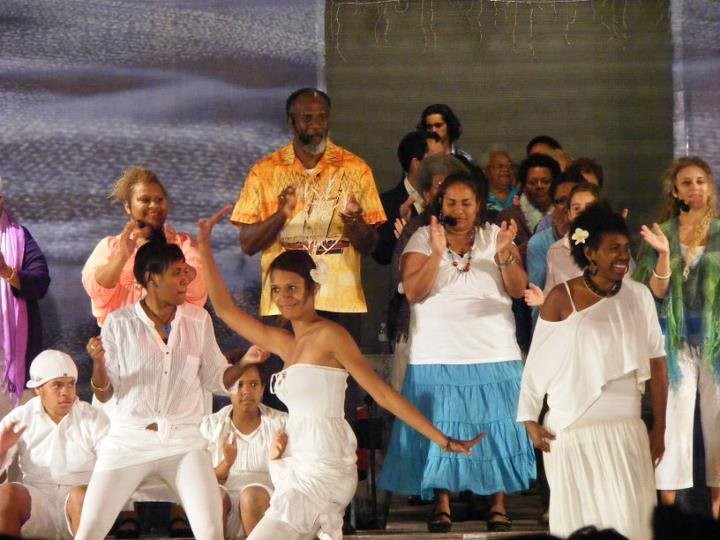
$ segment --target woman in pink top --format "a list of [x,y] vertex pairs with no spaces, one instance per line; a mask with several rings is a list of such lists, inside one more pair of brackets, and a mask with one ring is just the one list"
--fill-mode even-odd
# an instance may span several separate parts
[[93,314],[101,327],[109,313],[138,301],[144,296],[143,288],[137,284],[132,272],[136,252],[152,235],[164,234],[168,242],[180,246],[193,277],[187,291],[187,302],[203,307],[207,298],[206,286],[203,278],[201,261],[195,243],[187,233],[177,232],[165,223],[169,208],[168,193],[154,172],[137,166],[127,170],[116,183],[109,197],[122,204],[129,221],[119,235],[104,237],[93,250],[82,271],[82,283],[91,300]]

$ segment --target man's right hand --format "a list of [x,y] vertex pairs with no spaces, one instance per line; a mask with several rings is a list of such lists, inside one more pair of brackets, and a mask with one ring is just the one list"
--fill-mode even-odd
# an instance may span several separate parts
[[14,421],[4,426],[0,431],[0,456],[4,457],[9,450],[14,446],[15,446],[20,439],[23,433],[28,427],[22,424],[18,421]]
[[279,208],[283,213],[288,220],[293,214],[297,204],[297,200],[296,191],[294,186],[290,185],[285,188],[280,194],[278,198]]

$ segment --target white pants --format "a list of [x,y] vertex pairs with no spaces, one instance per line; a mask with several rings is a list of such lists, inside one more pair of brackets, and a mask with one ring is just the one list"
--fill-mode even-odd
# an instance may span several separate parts
[[184,508],[195,537],[199,540],[222,540],[223,536],[221,497],[209,454],[206,450],[195,450],[185,454],[142,464],[111,470],[94,471],[87,489],[76,540],[96,540],[105,537],[111,528],[119,512],[133,493],[147,476],[159,476],[176,493]]
[[251,534],[247,537],[247,540],[311,540],[315,538],[315,532],[308,535],[300,534],[288,524],[282,521],[271,518],[265,515],[253,530]]
[[703,364],[701,348],[685,346],[678,354],[678,360],[682,375],[680,387],[676,390],[670,389],[668,393],[665,440],[665,454],[655,472],[657,490],[675,490],[693,487],[693,434],[696,393],[699,393],[701,422],[705,451],[706,473],[706,484],[711,487],[720,487],[720,410],[720,386],[711,370]]

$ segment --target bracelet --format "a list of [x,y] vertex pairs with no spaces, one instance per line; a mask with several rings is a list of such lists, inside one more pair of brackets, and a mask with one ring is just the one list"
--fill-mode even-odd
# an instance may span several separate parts
[[670,269],[666,275],[658,275],[654,269],[652,271],[653,278],[654,277],[659,280],[663,280],[661,281],[667,280],[671,277],[672,273],[672,269],[671,271]]
[[511,254],[504,262],[499,262],[497,263],[500,268],[506,268],[510,266],[514,263],[516,259],[515,259],[514,255]]
[[107,383],[104,387],[99,387],[95,385],[91,376],[90,383],[91,389],[95,392],[103,392],[108,391],[111,385],[111,381],[109,379]]

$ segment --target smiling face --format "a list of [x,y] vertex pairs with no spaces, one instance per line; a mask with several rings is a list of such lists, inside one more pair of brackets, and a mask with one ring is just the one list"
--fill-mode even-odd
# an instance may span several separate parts
[[598,267],[597,275],[611,281],[617,281],[622,280],[629,268],[630,259],[631,255],[630,250],[630,240],[625,234],[617,233],[605,233],[601,235],[600,243],[596,250],[589,247],[585,249],[585,254],[588,260],[594,262]]
[[156,297],[156,299],[167,304],[176,305],[180,305],[185,302],[190,279],[188,266],[184,260],[179,260],[172,263],[165,271],[160,274],[152,274],[148,281],[148,294]]
[[442,214],[456,219],[456,224],[448,227],[449,231],[460,233],[469,231],[475,227],[476,222],[480,206],[474,191],[468,186],[462,183],[457,183],[448,187],[443,196],[442,205]]
[[70,377],[60,377],[49,381],[41,386],[35,389],[36,395],[40,396],[43,407],[47,414],[56,422],[68,414],[76,399],[76,382],[74,378]]
[[296,144],[305,152],[312,155],[318,155],[324,153],[329,127],[329,113],[325,99],[316,95],[306,94],[298,97],[293,104],[288,122],[293,131]]
[[256,411],[263,397],[264,387],[258,368],[254,366],[249,366],[243,373],[238,381],[238,386],[236,392],[231,393],[230,397],[234,411],[236,411],[247,414]]
[[291,321],[300,317],[310,310],[314,309],[314,298],[319,286],[316,284],[313,290],[308,290],[308,286],[302,276],[294,272],[277,269],[273,269],[270,275],[271,286],[270,284],[271,299],[277,306],[282,316],[286,319]]
[[674,188],[674,195],[688,204],[691,209],[704,209],[707,205],[710,198],[711,190],[710,181],[704,170],[695,165],[690,165],[679,170],[675,177]]
[[154,229],[159,229],[163,227],[167,217],[168,209],[168,200],[162,187],[156,183],[152,182],[137,182],[131,189],[129,200],[124,203],[125,210],[131,219],[145,223]]

